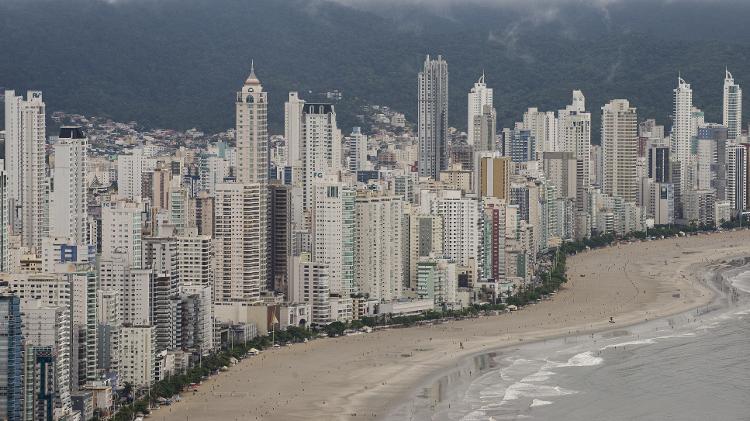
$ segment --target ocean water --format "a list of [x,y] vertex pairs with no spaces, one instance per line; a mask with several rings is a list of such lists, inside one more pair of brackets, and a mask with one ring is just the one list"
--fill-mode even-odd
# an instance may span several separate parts
[[414,399],[395,410],[388,419],[403,420],[585,420],[750,420],[750,268],[736,269],[728,279],[732,286],[724,286],[725,295],[712,305],[677,316],[653,321],[640,325],[592,335],[550,340],[477,356],[432,382]]

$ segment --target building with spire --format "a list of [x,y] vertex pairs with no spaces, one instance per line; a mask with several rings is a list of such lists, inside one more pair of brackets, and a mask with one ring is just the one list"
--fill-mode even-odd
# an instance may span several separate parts
[[723,124],[728,130],[728,139],[735,139],[741,135],[742,119],[742,90],[740,86],[736,84],[732,75],[727,69],[725,72],[725,77],[723,91]]
[[[493,89],[486,86],[484,71],[481,76],[470,91],[468,95],[468,108],[467,131],[467,144],[474,145],[477,141],[477,131],[474,127],[481,126],[481,118],[478,125],[477,119],[493,108]],[[485,109],[486,106],[490,108]]]
[[267,184],[268,178],[269,154],[267,124],[267,95],[255,73],[253,64],[249,75],[246,79],[242,88],[237,94],[236,101],[236,138],[237,160],[237,181],[241,183],[254,183]]
[[267,96],[251,64],[250,73],[236,97],[236,123],[237,177],[235,183],[220,183],[216,185],[215,194],[214,244],[217,267],[215,272],[214,301],[220,303],[254,303],[259,301],[261,292],[265,291],[267,282],[268,240],[267,234],[268,224],[268,163]]

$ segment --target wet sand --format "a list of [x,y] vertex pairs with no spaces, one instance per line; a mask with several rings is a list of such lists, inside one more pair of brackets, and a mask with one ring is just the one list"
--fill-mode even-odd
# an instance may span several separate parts
[[709,303],[714,295],[701,281],[701,269],[709,263],[741,255],[750,255],[750,230],[619,245],[568,257],[568,282],[553,300],[529,306],[518,312],[427,326],[385,330],[360,335],[319,340],[266,351],[205,382],[198,392],[185,394],[182,402],[156,410],[150,419],[168,421],[207,420],[370,420],[385,416],[392,408],[410,397],[425,379],[458,362],[461,357],[511,344],[610,329],[609,317],[613,317],[619,327],[679,313]]

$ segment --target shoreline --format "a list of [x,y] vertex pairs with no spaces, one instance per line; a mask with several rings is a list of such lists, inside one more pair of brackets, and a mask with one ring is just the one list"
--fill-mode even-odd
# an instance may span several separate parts
[[[158,420],[214,419],[381,419],[413,396],[420,386],[447,368],[454,368],[469,357],[510,346],[620,328],[693,310],[713,301],[715,296],[693,273],[694,267],[750,254],[750,231],[726,231],[720,233],[625,244],[585,252],[568,258],[568,282],[555,298],[510,314],[449,322],[434,325],[377,331],[369,334],[319,340],[264,352],[261,356],[242,361],[229,372],[205,382],[198,393],[185,396],[179,404],[153,412],[152,418]],[[609,315],[615,317],[616,327],[608,323]]]
[[[445,372],[437,371],[430,376],[424,378],[413,394],[392,407],[392,411],[383,418],[387,420],[416,419],[432,419],[437,420],[450,419],[439,416],[450,410],[452,405],[460,405],[462,396],[476,380],[499,367],[494,361],[505,355],[516,355],[524,349],[530,349],[536,345],[550,346],[557,342],[561,346],[593,339],[604,340],[629,337],[636,341],[640,340],[640,334],[651,332],[652,328],[659,330],[665,328],[665,323],[673,329],[693,323],[707,316],[718,315],[731,310],[733,306],[750,304],[750,293],[740,291],[732,285],[731,278],[737,274],[750,270],[750,253],[742,253],[725,259],[712,261],[706,266],[699,264],[693,265],[703,280],[704,285],[713,292],[712,299],[706,303],[675,314],[668,314],[652,319],[590,331],[583,331],[574,335],[562,335],[516,344],[505,344],[493,349],[478,352],[461,357],[459,362],[453,366],[444,366]],[[433,397],[438,400],[430,402],[426,399]],[[435,391],[439,394],[436,398]]]

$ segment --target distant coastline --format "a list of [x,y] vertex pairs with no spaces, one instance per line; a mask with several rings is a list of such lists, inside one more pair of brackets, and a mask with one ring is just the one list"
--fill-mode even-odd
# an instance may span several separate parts
[[526,342],[522,345],[506,344],[494,349],[478,352],[472,355],[461,357],[459,364],[452,364],[437,370],[425,379],[412,395],[394,404],[390,413],[383,418],[387,420],[420,419],[432,415],[438,408],[430,399],[439,399],[439,409],[443,414],[450,409],[451,402],[461,401],[463,395],[471,385],[472,380],[495,368],[494,358],[506,352],[511,353],[542,342],[552,342],[567,338],[574,342],[592,337],[595,333],[601,337],[617,337],[629,332],[631,337],[639,331],[652,330],[666,319],[678,318],[688,320],[726,310],[732,305],[749,302],[750,294],[741,292],[732,286],[732,278],[739,273],[750,270],[750,249],[746,252],[729,258],[712,261],[707,264],[699,263],[694,265],[695,271],[713,293],[713,297],[709,302],[689,308],[677,314],[667,314],[655,319],[640,321],[625,325],[617,324],[592,331],[582,332],[574,336],[564,335],[543,338],[533,342]]
[[714,294],[695,273],[695,268],[709,262],[720,261],[750,254],[750,231],[725,231],[719,233],[617,245],[572,256],[568,259],[568,283],[555,298],[514,313],[427,326],[382,330],[368,334],[314,341],[289,347],[269,350],[259,357],[243,361],[226,374],[208,380],[197,393],[169,409],[156,411],[151,418],[158,420],[185,420],[188,415],[197,419],[231,419],[236,418],[274,420],[315,419],[353,419],[379,419],[387,415],[395,403],[414,395],[414,391],[437,370],[459,364],[462,358],[512,344],[610,329],[609,317],[613,315],[618,328],[679,313],[713,302]]

